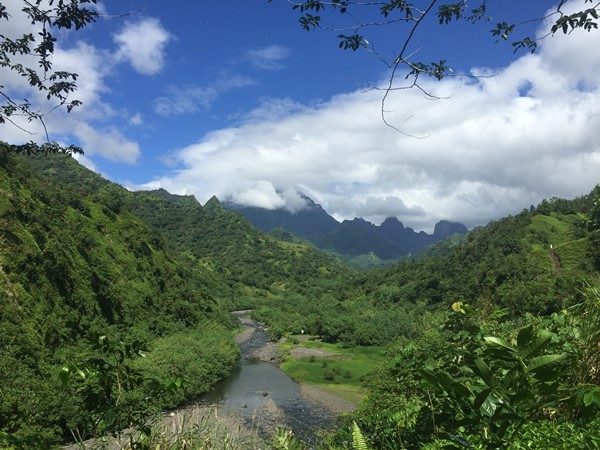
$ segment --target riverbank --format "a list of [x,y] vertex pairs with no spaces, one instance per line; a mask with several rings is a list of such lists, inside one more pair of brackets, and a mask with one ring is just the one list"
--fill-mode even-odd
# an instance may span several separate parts
[[339,344],[325,343],[315,337],[311,337],[304,335],[293,335],[278,343],[279,355],[281,360],[280,367],[291,377],[305,388],[306,394],[326,404],[336,414],[346,413],[355,409],[365,396],[361,387],[363,379],[380,363],[385,359],[385,347],[345,347]]
[[[184,442],[188,448],[202,442],[202,448],[215,448],[231,450],[265,448],[278,427],[291,429],[295,435],[311,447],[317,442],[319,432],[331,426],[338,415],[353,410],[358,404],[323,387],[308,383],[298,383],[288,376],[277,364],[283,361],[280,347],[285,344],[285,340],[275,343],[269,341],[266,328],[249,317],[249,311],[239,311],[234,313],[243,328],[236,336],[236,342],[240,349],[241,359],[231,374],[199,399],[185,406],[159,416],[151,423],[152,437],[149,442],[152,448],[179,448]],[[139,437],[139,433],[127,429],[115,437],[106,437],[85,442],[83,447],[79,445],[67,446],[68,450],[82,449],[116,449],[127,448],[130,435]]]
[[268,447],[264,438],[254,429],[246,427],[239,418],[232,414],[225,415],[214,405],[200,405],[196,404],[170,412],[163,413],[148,424],[151,431],[149,436],[142,438],[140,433],[135,430],[124,430],[116,435],[106,436],[64,446],[62,450],[121,450],[131,448],[131,442],[143,443],[146,448],[200,448],[208,450],[256,450],[263,449]]
[[241,357],[237,367],[227,379],[219,383],[200,400],[205,404],[217,405],[224,414],[233,414],[239,417],[245,427],[256,430],[260,436],[269,439],[278,427],[291,429],[295,435],[310,446],[317,442],[317,436],[320,431],[331,426],[342,409],[347,410],[347,405],[343,408],[338,404],[334,404],[332,395],[325,397],[332,401],[321,402],[316,392],[302,386],[287,375],[277,364],[281,361],[278,343],[270,342],[266,327],[250,318],[249,311],[238,311],[233,313],[240,322],[241,329],[235,338],[240,350]]
[[[362,398],[362,394],[358,393],[353,389],[348,391],[344,386],[320,386],[313,383],[307,383],[294,379],[298,384],[301,395],[310,401],[326,409],[334,416],[353,411]],[[246,357],[268,363],[277,364],[280,368],[284,358],[286,338],[282,338],[278,343],[269,341],[258,347],[252,347],[246,353]],[[246,345],[252,338],[257,328],[262,331],[268,331],[263,326],[249,317],[250,311],[238,311],[234,313],[242,326],[242,330],[236,337],[236,342],[241,346]],[[292,356],[297,359],[310,357],[334,359],[338,356],[330,351],[303,347],[298,347],[291,350]],[[344,393],[339,395],[335,391]]]

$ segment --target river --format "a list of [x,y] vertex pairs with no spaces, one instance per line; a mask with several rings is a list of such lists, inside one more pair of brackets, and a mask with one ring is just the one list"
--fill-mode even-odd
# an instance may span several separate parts
[[[241,358],[229,377],[215,385],[211,391],[185,406],[163,414],[153,424],[153,436],[163,436],[172,444],[176,439],[203,442],[219,443],[226,440],[237,444],[233,448],[264,448],[263,442],[270,440],[273,433],[279,426],[289,429],[310,448],[314,448],[319,430],[330,426],[337,415],[321,399],[326,393],[311,391],[295,382],[282,371],[272,360],[276,354],[276,346],[269,341],[267,333],[263,326],[249,317],[249,312],[241,311],[234,313],[244,328],[237,338],[241,353]],[[87,440],[83,443],[64,446],[64,450],[77,450],[82,448],[127,449],[129,436],[139,434],[134,430],[124,430],[116,436]],[[185,430],[193,432],[191,436],[183,436]],[[317,397],[320,401],[311,400],[308,396]]]
[[242,356],[237,366],[229,377],[219,383],[200,400],[201,404],[218,405],[222,414],[239,416],[247,426],[257,428],[262,435],[267,436],[279,425],[292,430],[295,435],[308,444],[314,444],[318,430],[331,425],[335,418],[334,414],[322,404],[314,401],[304,395],[299,386],[274,363],[263,361],[265,350],[272,345],[264,328],[257,322],[249,318],[248,312],[237,312],[236,315],[244,327],[243,338],[238,340]]

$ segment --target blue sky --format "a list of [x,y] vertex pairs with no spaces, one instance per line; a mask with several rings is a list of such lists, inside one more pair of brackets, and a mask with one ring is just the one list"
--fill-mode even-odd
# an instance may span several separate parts
[[[129,19],[100,21],[89,34],[90,41],[104,49],[113,46],[111,35],[125,22],[133,22],[156,17],[172,37],[167,46],[164,69],[149,78],[127,66],[109,77],[111,91],[106,97],[108,102],[142,113],[145,126],[129,130],[128,136],[140,143],[143,151],[135,170],[97,160],[98,167],[116,179],[139,183],[166,170],[159,157],[197,140],[210,131],[236,123],[236,115],[255,109],[266,98],[288,98],[304,104],[327,99],[334,95],[355,90],[358,83],[375,83],[385,74],[385,68],[370,55],[360,52],[343,51],[338,48],[335,34],[324,32],[307,32],[298,27],[297,14],[286,1],[245,0],[229,1],[208,0],[190,1],[177,0],[173,2],[104,2],[110,14],[143,9]],[[437,47],[422,55],[425,61],[446,58],[459,70],[467,70],[474,65],[497,67],[506,65],[515,56],[508,44],[496,44],[488,32],[489,22],[480,25],[454,27],[452,40],[446,41],[433,37]],[[204,87],[235,76],[246,78],[248,82],[243,88],[232,88],[220,94],[208,105],[190,114],[165,117],[155,114],[153,107],[157,97],[167,95],[170,87],[182,88]],[[248,52],[278,47],[285,50],[270,67],[254,64]],[[531,1],[521,13],[524,17],[531,17],[545,9],[546,1]],[[391,49],[398,30],[386,28],[375,35]],[[434,23],[417,36],[416,43],[425,43],[427,34],[440,34],[440,27]],[[510,10],[512,2],[502,2],[503,6],[496,15],[514,17]]]
[[[518,21],[542,15],[554,3],[546,1],[488,1],[493,22],[441,26],[432,21],[419,30],[412,44],[420,59],[433,62],[444,58],[457,73],[483,67],[486,73],[502,73],[491,81],[453,80],[427,86],[440,95],[451,95],[452,99],[431,104],[413,93],[395,94],[390,107],[396,111],[394,118],[408,132],[432,138],[417,141],[387,129],[378,117],[377,105],[381,93],[362,93],[359,84],[376,84],[386,78],[385,67],[370,54],[338,50],[335,33],[320,31],[305,32],[297,24],[298,15],[285,0],[188,1],[107,1],[101,3],[107,15],[133,14],[101,20],[83,32],[64,34],[56,64],[81,73],[80,86],[85,105],[80,112],[50,121],[53,137],[63,142],[82,142],[86,151],[85,164],[116,181],[133,188],[164,187],[176,193],[194,193],[202,202],[213,194],[251,205],[297,209],[303,205],[294,191],[303,190],[341,219],[361,215],[376,222],[392,214],[418,229],[430,229],[439,218],[460,220],[472,226],[520,209],[547,196],[582,194],[596,182],[590,172],[598,162],[598,151],[585,136],[574,139],[567,128],[554,126],[542,132],[518,125],[544,117],[545,124],[564,123],[566,107],[576,110],[586,101],[592,110],[598,75],[593,75],[599,38],[581,34],[568,41],[557,36],[535,55],[514,54],[509,44],[496,44],[488,29],[498,19],[506,17]],[[368,29],[364,34],[382,52],[391,52],[402,39],[404,28],[394,26]],[[0,130],[0,138],[13,141],[30,139],[12,130]],[[557,167],[567,167],[583,176],[556,178]],[[573,76],[564,67],[577,69],[586,61],[590,73]],[[528,154],[520,164],[513,164],[520,151]],[[595,116],[596,110],[582,112],[583,119]],[[567,142],[569,151],[556,147],[556,142]],[[535,35],[539,22],[525,30]],[[510,131],[497,128],[516,121]],[[490,135],[477,144],[472,137]],[[523,135],[511,136],[516,127]],[[571,90],[582,98],[572,98]]]

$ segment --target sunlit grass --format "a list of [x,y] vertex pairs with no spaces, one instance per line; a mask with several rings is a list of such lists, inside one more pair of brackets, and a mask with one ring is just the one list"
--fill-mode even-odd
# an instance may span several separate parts
[[[338,344],[325,343],[317,340],[300,340],[296,337],[288,338],[287,342],[280,344],[280,349],[284,358],[281,367],[290,377],[299,382],[304,382],[318,385],[339,396],[354,402],[359,401],[362,397],[359,388],[363,380],[374,368],[378,364],[384,360],[384,347],[344,347]],[[294,357],[291,352],[295,349],[303,348],[320,350],[328,354],[324,357],[307,356],[299,358]]]

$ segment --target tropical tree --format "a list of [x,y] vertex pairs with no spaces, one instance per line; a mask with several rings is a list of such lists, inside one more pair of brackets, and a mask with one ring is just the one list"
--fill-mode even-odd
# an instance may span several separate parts
[[[55,109],[64,107],[69,112],[82,103],[71,96],[77,89],[78,74],[70,71],[54,68],[52,59],[57,43],[59,30],[72,29],[78,30],[83,29],[98,18],[97,0],[13,0],[8,2],[3,0],[0,4],[0,23],[14,23],[17,19],[11,14],[19,10],[26,15],[28,22],[26,27],[16,35],[0,34],[0,68],[6,72],[16,74],[24,79],[29,86],[40,91],[49,103],[43,110],[37,105],[32,104],[30,100],[13,98],[4,83],[0,83],[0,124],[10,124],[22,128],[14,119],[17,117],[24,118],[29,122],[37,121],[43,126],[48,144],[50,140],[44,121],[45,116]],[[32,143],[16,149],[26,153],[81,153],[81,149],[74,147],[64,148],[55,144],[40,147]],[[6,5],[11,5],[10,11]]]

